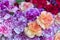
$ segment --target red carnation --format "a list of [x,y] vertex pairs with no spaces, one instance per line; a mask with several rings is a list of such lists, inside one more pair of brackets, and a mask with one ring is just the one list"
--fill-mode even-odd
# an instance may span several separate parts
[[52,4],[48,5],[47,4],[44,8],[48,11],[51,12],[51,13],[56,15],[58,12],[58,7],[57,6],[53,6]]
[[[45,0],[31,0],[33,1],[29,1],[31,2],[36,6],[39,8],[40,8],[44,7],[47,3],[47,1]],[[24,0],[26,1],[28,0]]]
[[59,8],[60,8],[60,0],[56,0],[56,2]]

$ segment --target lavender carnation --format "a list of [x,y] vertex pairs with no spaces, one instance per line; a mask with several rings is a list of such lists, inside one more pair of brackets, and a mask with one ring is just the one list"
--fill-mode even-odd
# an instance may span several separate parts
[[24,31],[24,27],[25,28],[27,24],[27,20],[21,12],[18,12],[14,14],[12,18],[14,19],[12,20],[15,26],[14,31],[18,34]]

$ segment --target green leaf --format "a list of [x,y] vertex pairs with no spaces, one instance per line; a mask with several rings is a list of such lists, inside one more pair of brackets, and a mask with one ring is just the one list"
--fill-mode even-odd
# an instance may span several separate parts
[[16,0],[17,3],[20,3],[24,1],[25,0]]

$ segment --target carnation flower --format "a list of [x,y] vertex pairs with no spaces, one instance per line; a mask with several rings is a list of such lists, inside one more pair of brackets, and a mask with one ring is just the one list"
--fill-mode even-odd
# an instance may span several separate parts
[[50,12],[42,11],[40,16],[37,17],[37,23],[44,29],[46,29],[50,27],[53,22],[53,16]]
[[37,6],[35,7],[42,8],[45,6],[46,6],[47,2],[47,0],[32,0],[31,2],[35,5]]
[[40,13],[38,9],[36,8],[31,8],[27,10],[25,14],[25,15],[27,19],[27,20],[32,21],[36,19],[37,17],[37,15],[38,17]]
[[42,31],[41,27],[36,23],[38,22],[33,21],[35,22],[32,22],[28,23],[28,27],[25,28],[25,31],[24,31],[27,36],[31,38],[35,37],[35,34],[37,36],[41,36],[42,32]]
[[11,31],[12,33],[12,31],[10,27],[4,24],[0,25],[0,34],[2,34],[6,37],[10,37],[9,36],[11,37],[12,35]]
[[46,38],[53,37],[56,32],[57,28],[56,27],[52,25],[49,29],[47,29],[43,30],[43,34]]
[[48,5],[47,4],[44,8],[46,9],[46,11],[50,12],[55,15],[59,12],[58,7],[51,4]]
[[15,13],[12,18],[12,21],[15,26],[14,31],[18,34],[19,34],[24,31],[24,27],[25,28],[27,24],[27,20],[21,12],[20,11],[16,13]]
[[22,11],[26,11],[27,9],[32,8],[34,7],[32,3],[28,2],[21,2],[21,3],[20,7]]

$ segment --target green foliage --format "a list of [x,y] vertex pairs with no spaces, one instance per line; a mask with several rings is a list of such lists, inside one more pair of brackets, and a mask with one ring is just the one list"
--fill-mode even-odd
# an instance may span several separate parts
[[16,2],[20,4],[20,3],[24,1],[25,0],[16,0]]

